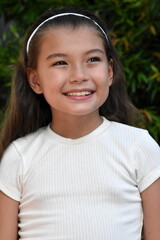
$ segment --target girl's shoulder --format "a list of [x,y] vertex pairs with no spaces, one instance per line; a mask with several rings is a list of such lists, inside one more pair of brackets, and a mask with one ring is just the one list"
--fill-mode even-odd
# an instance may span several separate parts
[[44,126],[46,127],[42,127],[35,131],[28,134],[13,141],[13,144],[17,146],[21,146],[25,145],[26,148],[28,144],[29,145],[30,145],[34,143],[35,142],[39,143],[38,142],[40,141],[41,142],[44,137],[45,133],[46,133],[47,129],[48,126]]
[[157,151],[160,151],[160,149],[158,143],[153,138],[148,131],[148,130],[120,123],[112,121],[108,130],[109,130],[107,134],[112,141],[118,145],[134,149],[141,149],[145,150],[147,148],[151,149],[157,149]]
[[34,132],[28,134],[22,137],[17,139],[10,143],[4,152],[1,161],[1,166],[0,170],[1,170],[7,166],[13,164],[15,169],[17,167],[18,170],[14,170],[18,172],[20,168],[21,169],[26,172],[35,158],[38,154],[41,155],[45,148],[47,140],[46,138],[47,126],[41,128]]
[[13,151],[17,153],[20,157],[26,156],[32,152],[32,153],[37,152],[39,152],[39,148],[40,150],[46,141],[45,138],[46,138],[47,126],[40,128],[36,131],[28,134],[13,141],[7,148],[4,153]]
[[116,134],[117,138],[118,136],[122,136],[127,137],[135,139],[143,136],[147,136],[147,137],[151,135],[149,134],[148,130],[141,128],[136,127],[121,123],[112,121],[110,125],[110,129],[111,133]]

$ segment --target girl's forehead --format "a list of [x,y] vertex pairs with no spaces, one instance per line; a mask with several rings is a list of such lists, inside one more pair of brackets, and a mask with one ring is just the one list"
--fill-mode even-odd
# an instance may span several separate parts
[[45,57],[45,58],[51,54],[56,53],[64,53],[68,55],[75,53],[80,54],[84,54],[92,49],[101,49],[105,53],[105,49],[104,44],[102,38],[97,30],[91,27],[82,26],[77,28],[69,27],[61,27],[50,29],[44,34],[40,47],[39,52],[41,56]]
[[[76,27],[68,26],[59,26],[61,27],[56,27],[50,28],[43,34],[42,39],[41,38],[42,43],[52,42],[52,44],[56,43],[60,41],[61,41],[61,45],[63,42],[63,46],[64,44],[69,42],[82,41],[83,41],[86,45],[88,40],[89,41],[91,45],[91,43],[99,42],[99,44],[103,44],[102,36],[101,35],[99,31],[93,27],[89,26],[80,26]],[[78,45],[77,46],[78,48]]]
[[51,33],[55,33],[55,34],[59,33],[63,33],[61,34],[68,32],[76,32],[77,34],[79,33],[80,35],[83,31],[84,32],[88,34],[100,34],[100,32],[95,27],[87,25],[83,25],[77,26],[76,27],[68,25],[69,26],[61,26],[53,27],[55,26],[48,28],[49,29],[45,31],[46,34]]

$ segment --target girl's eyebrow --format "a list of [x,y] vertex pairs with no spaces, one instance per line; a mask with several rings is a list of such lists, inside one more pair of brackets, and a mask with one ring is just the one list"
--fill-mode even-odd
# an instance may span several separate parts
[[[60,57],[67,57],[67,54],[61,53],[54,53],[52,54],[48,56],[47,56],[46,60],[53,58]],[[104,51],[98,48],[94,49],[92,49],[86,52],[85,55],[91,54],[94,53],[99,53],[104,54]]]
[[86,52],[86,55],[94,53],[98,53],[105,54],[105,53],[102,49],[96,48],[97,49],[92,49]]
[[62,57],[66,57],[68,55],[61,53],[54,53],[50,55],[45,59],[47,60],[51,58]]

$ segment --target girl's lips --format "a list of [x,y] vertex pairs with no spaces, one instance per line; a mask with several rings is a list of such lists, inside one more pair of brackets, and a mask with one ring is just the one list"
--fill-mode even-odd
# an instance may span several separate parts
[[68,92],[64,93],[64,95],[68,98],[72,100],[85,100],[91,98],[92,95],[95,91],[87,89],[83,89],[79,90],[81,89],[75,89],[77,90],[72,90]]
[[64,95],[69,96],[86,96],[92,94],[92,92],[88,91],[84,91],[82,92],[73,92],[71,94],[71,92]]
[[90,95],[95,91],[88,89],[76,89],[74,90],[69,91],[63,94],[66,96],[72,96],[76,97],[76,96],[80,97],[83,96],[81,97]]

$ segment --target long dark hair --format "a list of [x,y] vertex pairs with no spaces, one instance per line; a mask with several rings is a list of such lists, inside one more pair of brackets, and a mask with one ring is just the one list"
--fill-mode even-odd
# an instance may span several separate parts
[[[113,59],[113,67],[114,77],[112,86],[110,88],[109,96],[105,103],[99,109],[100,114],[110,120],[132,125],[132,116],[134,107],[129,100],[126,92],[124,76],[118,55],[111,41],[107,30],[103,22],[93,14],[85,10],[73,7],[68,8],[58,9],[50,9],[47,11],[35,22],[26,35],[17,65],[14,73],[12,87],[8,105],[5,115],[4,121],[1,127],[0,146],[0,155],[1,155],[10,142],[29,133],[33,132],[40,128],[49,124],[52,119],[50,108],[43,95],[39,95],[33,92],[33,91],[29,85],[26,73],[26,67],[36,68],[41,37],[45,34],[48,29],[59,27],[69,26],[74,28],[85,25],[96,29],[103,40],[108,60]],[[26,51],[26,45],[30,36],[36,27],[46,19],[57,14],[63,13],[67,12],[75,12],[89,17],[91,19],[69,15],[53,19],[48,21],[40,27],[31,40],[28,54]],[[101,29],[101,28],[107,33],[107,39],[105,36]],[[99,28],[95,23],[95,22],[99,24]]]

